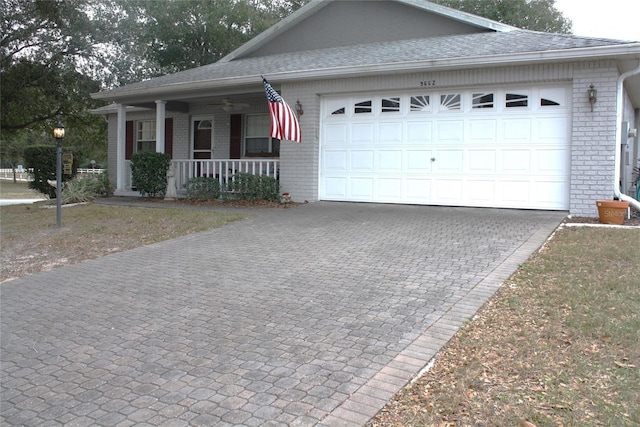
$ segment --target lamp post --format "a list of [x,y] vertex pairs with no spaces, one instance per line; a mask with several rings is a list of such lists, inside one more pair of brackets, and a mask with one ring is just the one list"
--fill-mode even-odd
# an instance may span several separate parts
[[53,135],[56,139],[57,143],[57,148],[56,153],[57,157],[56,174],[56,194],[57,210],[56,214],[57,224],[57,228],[61,228],[61,215],[62,171],[62,140],[65,135],[65,130],[63,125],[59,120],[57,124],[53,131]]

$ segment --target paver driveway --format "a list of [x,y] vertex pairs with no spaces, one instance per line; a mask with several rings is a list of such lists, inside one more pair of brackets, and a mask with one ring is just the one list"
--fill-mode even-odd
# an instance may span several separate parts
[[321,202],[286,210],[260,210],[255,218],[207,231],[0,284],[2,311],[2,423],[6,425],[207,425],[363,425],[389,398],[412,378],[454,333],[486,301],[509,274],[546,240],[565,214],[550,212],[339,203]]

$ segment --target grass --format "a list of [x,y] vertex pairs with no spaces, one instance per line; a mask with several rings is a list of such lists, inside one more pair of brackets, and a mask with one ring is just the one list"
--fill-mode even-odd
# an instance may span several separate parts
[[462,426],[473,425],[506,426],[635,426],[640,425],[640,330],[640,229],[562,228],[542,251],[532,256],[510,279],[474,320],[468,322],[440,353],[432,369],[410,386],[403,390],[370,422],[368,426]]
[[[102,205],[90,203],[72,206],[62,206],[62,228],[56,229],[56,212],[54,200],[28,205],[0,206],[0,281],[60,266],[181,236],[218,227],[248,217],[244,215],[203,210],[148,208]],[[7,185],[2,182],[0,198],[8,198],[9,194],[24,194],[27,184]]]
[[0,199],[43,199],[45,198],[42,194],[35,190],[29,189],[26,182],[19,181],[15,183],[11,180],[6,180],[2,179],[0,182]]

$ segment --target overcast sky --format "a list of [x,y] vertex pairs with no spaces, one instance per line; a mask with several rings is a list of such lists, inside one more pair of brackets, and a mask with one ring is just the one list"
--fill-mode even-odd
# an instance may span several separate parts
[[615,39],[640,41],[640,0],[556,0],[556,8],[562,12],[564,16],[572,20],[574,35],[599,37]]

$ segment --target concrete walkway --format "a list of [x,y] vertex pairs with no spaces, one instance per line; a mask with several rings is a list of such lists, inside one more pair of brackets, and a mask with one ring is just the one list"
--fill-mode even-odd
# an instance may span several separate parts
[[1,284],[1,339],[2,399],[0,425],[199,426],[360,426],[367,422],[385,403],[420,371],[465,321],[472,317],[514,270],[540,247],[564,217],[564,212],[552,212],[320,202],[284,210],[252,210],[256,217],[216,229],[61,268]]

